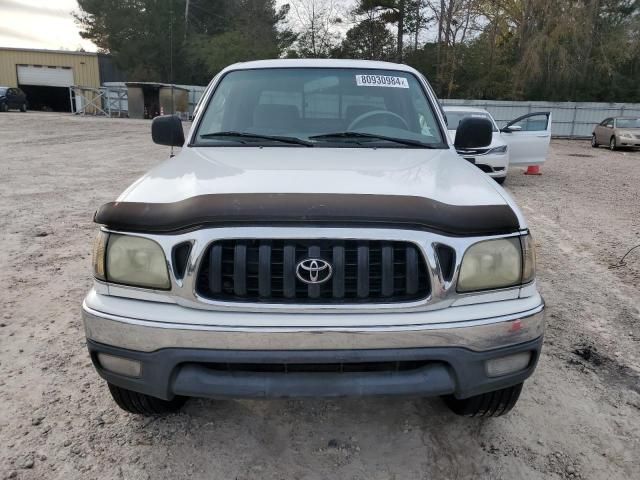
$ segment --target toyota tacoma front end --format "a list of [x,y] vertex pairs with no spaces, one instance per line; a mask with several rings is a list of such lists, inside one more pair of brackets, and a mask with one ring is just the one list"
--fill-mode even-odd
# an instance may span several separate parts
[[[107,382],[116,403],[129,412],[150,414],[178,409],[187,397],[242,398],[369,395],[442,395],[455,412],[466,415],[498,415],[508,412],[517,401],[524,380],[534,372],[543,338],[543,302],[536,288],[534,246],[524,219],[506,192],[458,155],[448,140],[444,116],[428,83],[418,72],[406,66],[377,62],[321,60],[278,60],[237,64],[222,71],[207,89],[185,142],[178,118],[162,116],[154,121],[153,136],[157,143],[182,146],[182,150],[135,182],[118,200],[98,208],[94,220],[101,226],[94,245],[94,285],[82,304],[89,353],[98,372]],[[460,124],[455,142],[462,148],[487,145],[491,138],[491,126],[476,118]]]

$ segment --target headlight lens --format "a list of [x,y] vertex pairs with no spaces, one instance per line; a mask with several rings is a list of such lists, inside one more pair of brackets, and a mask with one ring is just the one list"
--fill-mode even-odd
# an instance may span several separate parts
[[534,280],[536,272],[536,257],[534,241],[530,234],[521,237],[523,260],[523,266],[522,283],[525,284]]
[[465,292],[514,286],[520,284],[522,277],[522,252],[519,236],[501,239],[483,241],[471,246],[464,255],[458,280],[458,291]]
[[620,136],[622,138],[626,138],[631,139],[634,137],[631,134],[627,133],[621,133]]
[[100,230],[94,241],[92,255],[93,269],[95,277],[100,280],[106,280],[105,269],[105,257],[108,234]]
[[488,151],[487,154],[503,154],[507,152],[507,145],[501,145],[503,146],[495,147],[493,148]]
[[106,269],[106,277],[108,281],[134,286],[159,289],[170,289],[170,284],[165,255],[162,249],[156,242],[145,238],[114,234],[110,234],[107,246]]

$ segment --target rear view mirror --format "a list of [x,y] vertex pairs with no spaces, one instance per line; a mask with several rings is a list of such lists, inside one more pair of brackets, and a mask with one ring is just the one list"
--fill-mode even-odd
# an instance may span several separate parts
[[165,115],[154,118],[152,122],[152,138],[154,143],[162,145],[181,147],[185,141],[182,122],[178,116],[172,115]]
[[454,145],[457,150],[471,149],[476,148],[486,147],[490,145],[492,141],[493,129],[492,123],[487,118],[467,117],[461,120],[456,131]]

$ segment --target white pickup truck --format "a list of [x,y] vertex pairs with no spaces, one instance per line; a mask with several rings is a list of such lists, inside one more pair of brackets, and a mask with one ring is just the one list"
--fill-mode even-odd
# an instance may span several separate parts
[[236,398],[372,395],[442,396],[455,413],[466,415],[500,416],[514,408],[524,382],[534,371],[542,346],[544,303],[536,288],[534,247],[526,222],[510,196],[488,176],[456,154],[456,149],[487,147],[491,141],[492,127],[486,119],[468,118],[459,123],[454,144],[449,141],[443,112],[430,85],[422,75],[408,66],[379,62],[335,60],[271,60],[231,65],[214,78],[202,99],[186,140],[178,117],[157,117],[151,125],[154,142],[183,148],[132,184],[116,201],[98,208],[94,220],[101,226],[94,247],[94,283],[82,306],[90,357],[118,405],[131,413],[156,414],[178,410],[187,397]]

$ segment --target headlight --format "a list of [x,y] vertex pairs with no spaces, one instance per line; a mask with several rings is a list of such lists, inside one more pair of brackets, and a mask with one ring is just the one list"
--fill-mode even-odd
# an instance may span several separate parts
[[519,237],[511,237],[502,239],[483,241],[471,246],[464,255],[458,280],[458,292],[464,292],[491,289],[513,286],[521,283],[523,262],[522,261],[522,251]]
[[525,284],[534,280],[536,272],[536,258],[534,242],[530,234],[521,237],[523,264],[522,283]]
[[141,287],[159,289],[170,289],[170,284],[165,255],[161,247],[154,241],[141,237],[111,234],[108,239],[106,253],[106,281]]
[[493,148],[488,151],[487,154],[503,154],[507,152],[507,145],[501,145],[503,146],[495,147]]
[[105,257],[108,234],[104,232],[99,231],[94,241],[93,247],[93,251],[92,260],[93,264],[94,276],[98,279],[102,280],[106,280],[105,269]]
[[633,139],[633,136],[631,134],[627,133],[621,133],[619,136],[622,138]]

